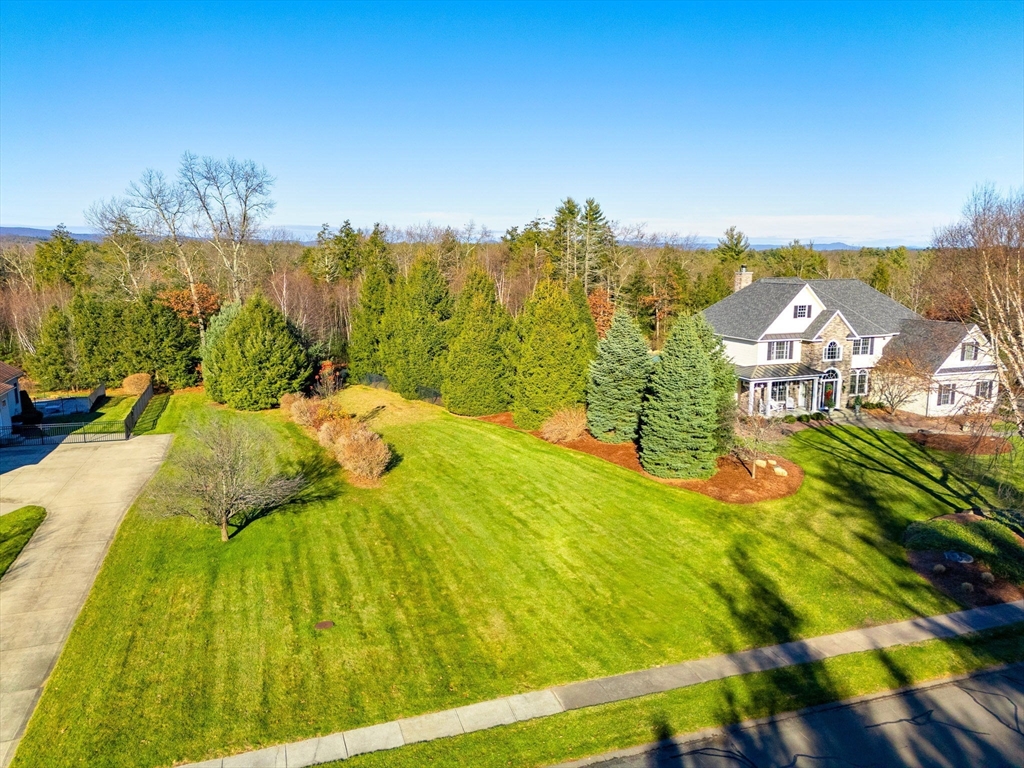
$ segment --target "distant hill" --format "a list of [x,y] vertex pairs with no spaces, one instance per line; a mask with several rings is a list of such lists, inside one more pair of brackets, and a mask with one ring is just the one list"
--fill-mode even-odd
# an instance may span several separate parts
[[[23,227],[0,227],[0,238],[13,239],[47,240],[50,236],[51,230],[37,228]],[[103,236],[93,233],[88,233],[70,232],[76,239],[86,241],[101,241]]]

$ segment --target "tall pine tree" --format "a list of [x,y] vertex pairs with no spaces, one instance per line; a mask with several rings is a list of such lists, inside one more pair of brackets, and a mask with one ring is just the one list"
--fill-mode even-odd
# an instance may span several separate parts
[[217,402],[224,402],[224,394],[220,386],[221,359],[223,352],[219,344],[220,340],[231,323],[241,310],[242,306],[240,302],[231,302],[222,306],[219,312],[210,319],[205,334],[204,341],[200,348],[200,353],[204,388],[211,399]]
[[[382,323],[394,277],[394,271],[382,239],[372,237],[367,243],[366,268],[363,274],[358,304],[353,313],[348,351],[351,378],[359,383],[371,376],[384,376],[384,363],[380,353],[382,334]],[[374,235],[379,234],[375,228]]]
[[516,424],[525,429],[536,429],[557,409],[584,403],[587,369],[586,364],[589,360],[589,341],[575,306],[564,289],[551,281],[542,281],[526,305],[517,325],[519,341],[513,392],[513,416]]
[[79,373],[75,364],[75,356],[74,341],[71,335],[71,324],[68,315],[56,306],[49,310],[41,326],[39,340],[36,345],[35,352],[29,359],[28,369],[32,376],[46,390],[60,390],[73,388],[79,385]]
[[444,404],[451,412],[467,415],[484,415],[508,410],[510,399],[510,368],[506,340],[511,327],[511,317],[497,298],[493,281],[485,273],[475,270],[470,275],[457,301],[455,310],[449,323],[450,341],[445,361],[442,394]]
[[219,366],[219,388],[225,404],[243,410],[257,410],[276,406],[282,394],[298,391],[305,386],[312,372],[307,355],[296,333],[283,315],[260,294],[256,293],[247,300],[238,314],[231,322],[217,343]]
[[676,322],[656,363],[640,423],[640,461],[646,471],[661,477],[689,478],[708,477],[715,471],[717,412],[711,365],[695,329],[692,318],[683,318]]
[[395,282],[382,323],[383,337],[379,348],[385,374],[392,388],[407,398],[439,396],[443,379],[442,364],[447,342],[445,324],[451,314],[451,300],[446,281],[432,258],[420,257],[412,265],[408,278]]
[[624,310],[615,313],[610,327],[604,338],[599,342],[597,356],[590,364],[587,392],[587,417],[588,429],[595,438],[609,443],[621,443],[633,440],[637,437],[640,414],[653,365],[649,349],[637,324]]
[[596,355],[598,338],[596,326],[590,310],[586,292],[581,279],[574,279],[569,285],[569,296],[575,310],[579,326],[586,340],[586,350],[582,361],[586,367]]
[[734,429],[737,407],[736,397],[737,381],[734,367],[728,357],[724,344],[715,333],[713,328],[702,314],[695,314],[692,319],[694,330],[706,354],[711,370],[716,407],[716,417],[715,440],[717,455],[724,455],[733,447],[735,440]]

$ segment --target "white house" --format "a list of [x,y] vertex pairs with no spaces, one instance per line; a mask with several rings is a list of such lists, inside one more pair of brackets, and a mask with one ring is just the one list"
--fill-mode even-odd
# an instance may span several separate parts
[[12,418],[21,414],[20,392],[18,382],[24,372],[4,362],[0,362],[0,428],[10,428],[12,424]]
[[925,320],[911,310],[856,279],[765,278],[755,281],[744,266],[736,275],[735,292],[704,311],[704,315],[721,338],[737,370],[739,403],[747,412],[775,413],[791,410],[812,411],[845,406],[857,396],[871,401],[871,370],[885,357],[908,358],[932,377],[931,386],[903,407],[925,416],[951,415],[964,407],[968,398],[976,410],[991,410],[998,387],[988,341],[976,326]]

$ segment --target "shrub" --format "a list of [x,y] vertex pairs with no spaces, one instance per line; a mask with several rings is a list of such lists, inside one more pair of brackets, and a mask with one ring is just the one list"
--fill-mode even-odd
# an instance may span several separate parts
[[793,414],[789,414],[783,417],[782,421],[787,424],[791,424],[796,423],[797,419]]
[[318,419],[321,408],[319,398],[314,398],[298,397],[292,403],[290,408],[292,420],[298,425],[308,427],[319,427],[321,422]]
[[304,396],[299,393],[287,393],[282,395],[279,401],[279,407],[287,415],[291,416],[291,411],[292,405]]
[[324,422],[319,428],[317,434],[319,444],[326,448],[331,448],[341,439],[351,432],[353,428],[352,420],[348,418],[341,419],[333,418]]
[[123,379],[122,388],[128,395],[139,396],[152,384],[152,378],[150,374],[146,373],[135,373]]
[[822,412],[815,412],[810,415],[810,420],[819,421],[826,420],[827,416]]
[[810,415],[806,414],[800,414],[796,420],[801,423],[808,423],[810,420]]
[[551,443],[564,443],[579,439],[585,434],[587,425],[587,412],[582,406],[572,406],[557,410],[542,426],[540,431],[543,438]]
[[390,449],[380,436],[362,424],[357,424],[340,436],[334,446],[336,458],[343,468],[360,478],[367,480],[377,480],[384,474],[391,459]]

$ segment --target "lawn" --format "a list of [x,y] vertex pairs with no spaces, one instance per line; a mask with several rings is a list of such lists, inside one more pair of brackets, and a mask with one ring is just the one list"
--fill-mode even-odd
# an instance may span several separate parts
[[90,412],[46,417],[43,423],[48,424],[64,423],[121,422],[126,418],[137,400],[137,396],[114,395],[102,397]]
[[47,514],[42,506],[25,506],[0,516],[0,576],[3,576],[26,545]]
[[[354,387],[345,394],[353,411],[387,406],[374,421],[400,459],[379,489],[355,489],[326,467],[320,447],[277,413],[233,416],[271,424],[283,459],[304,466],[319,480],[306,502],[256,522],[222,545],[216,530],[148,514],[159,502],[143,500],[128,514],[19,749],[16,766],[154,766],[221,755],[578,680],[957,608],[908,568],[900,540],[909,522],[982,504],[984,498],[956,476],[952,457],[923,450],[898,434],[852,429],[805,430],[792,438],[785,453],[805,468],[805,486],[791,499],[737,507],[659,484],[595,458],[544,443],[530,436],[375,390]],[[170,397],[153,431],[175,431],[213,409],[198,392]],[[323,618],[336,622],[327,632],[312,627]],[[185,438],[178,436],[169,465]]]

